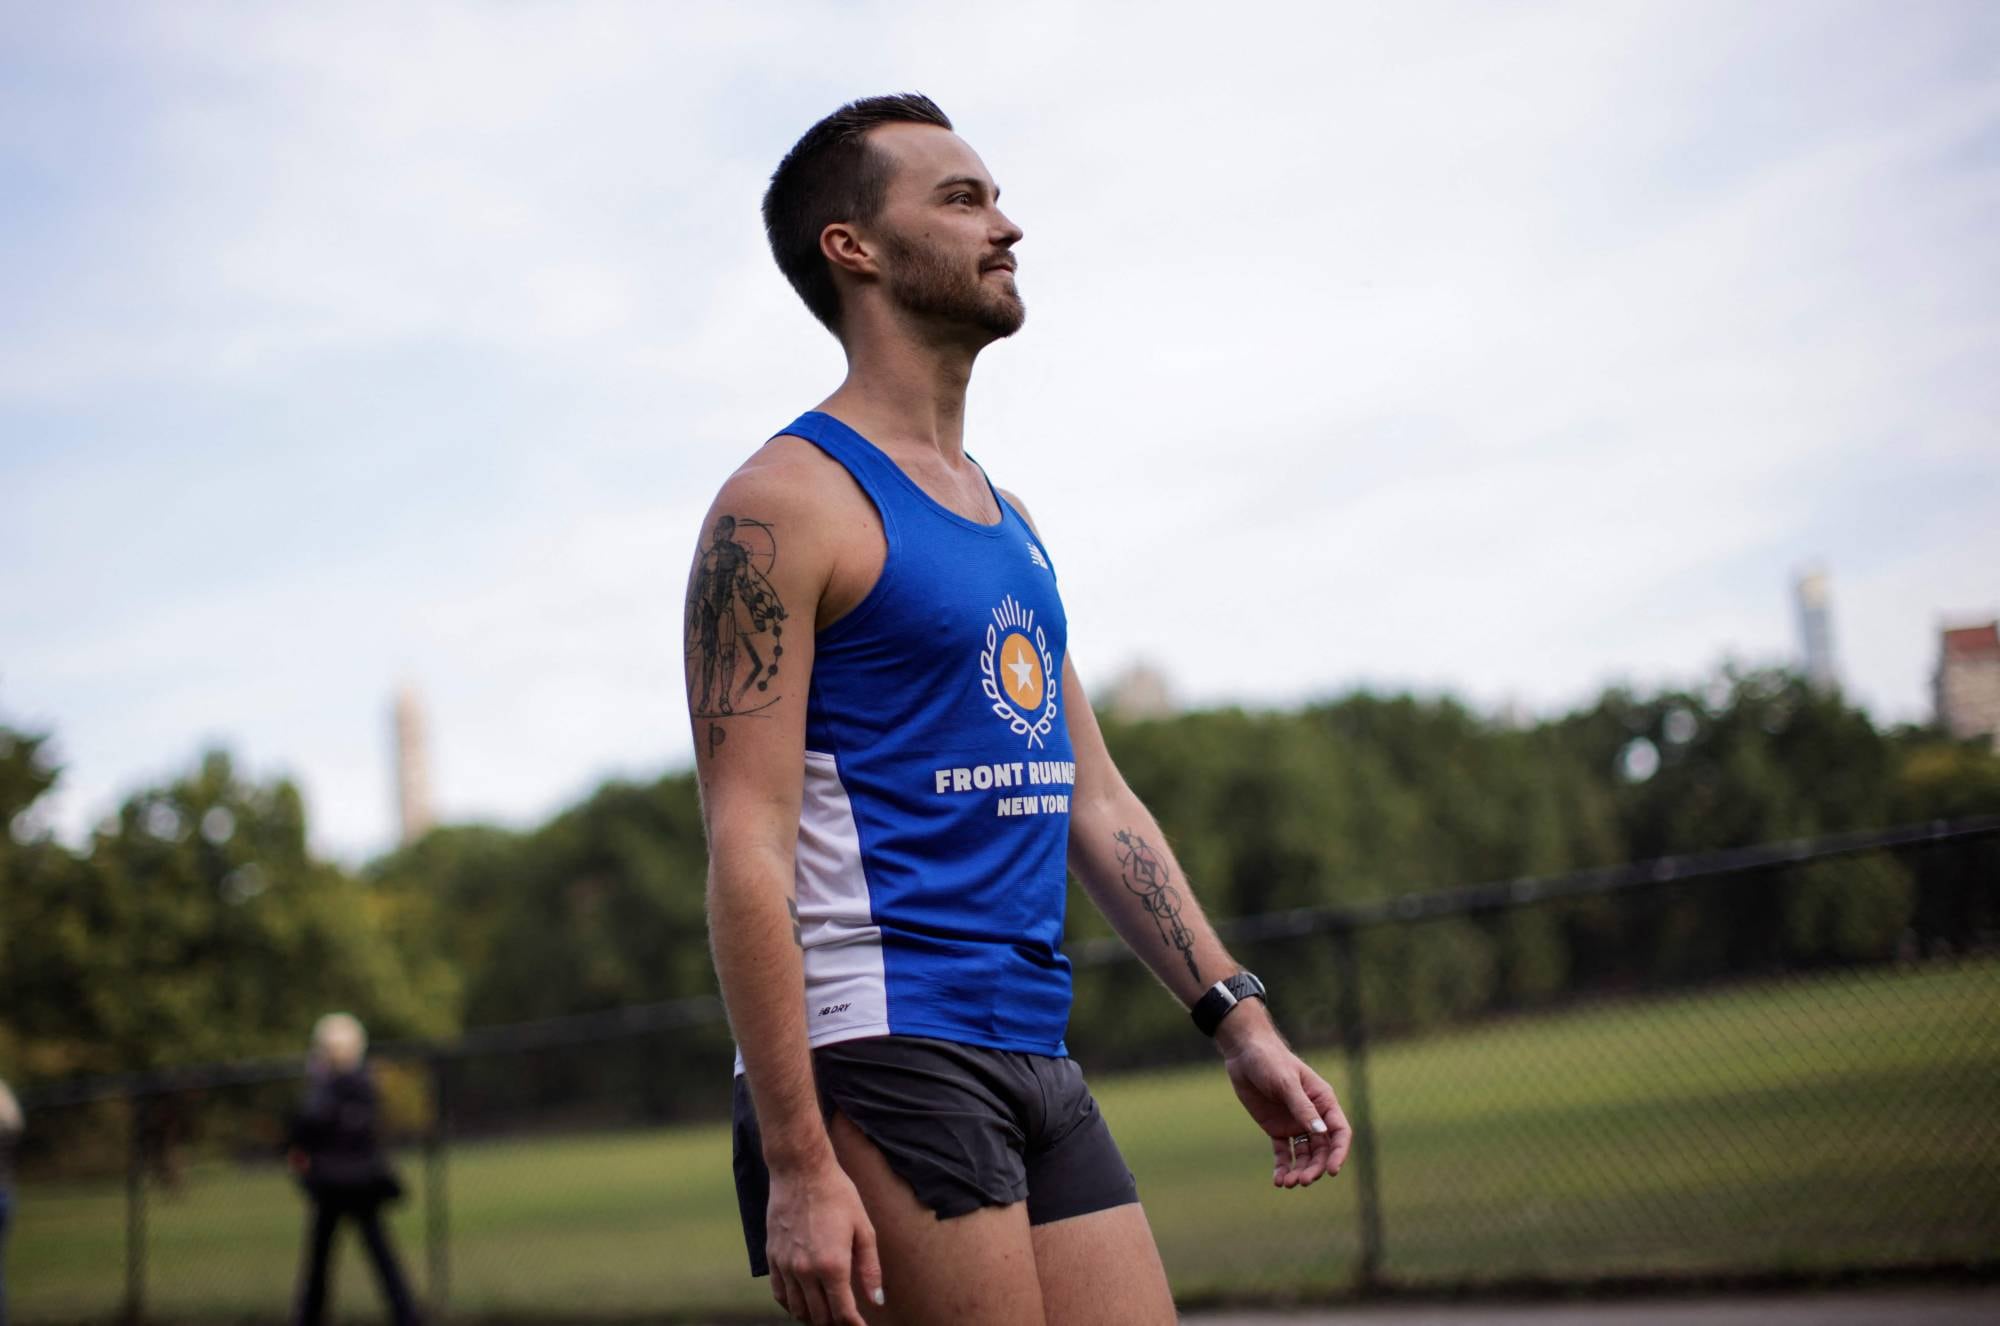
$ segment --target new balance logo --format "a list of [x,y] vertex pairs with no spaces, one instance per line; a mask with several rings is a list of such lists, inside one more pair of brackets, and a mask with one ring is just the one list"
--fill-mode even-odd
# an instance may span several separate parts
[[1026,544],[1032,563],[1045,570],[1051,569],[1042,552],[1036,544],[1030,542]]
[[818,1015],[823,1017],[843,1012],[850,1008],[850,1003],[844,1002],[836,1005],[824,1006],[819,1009]]

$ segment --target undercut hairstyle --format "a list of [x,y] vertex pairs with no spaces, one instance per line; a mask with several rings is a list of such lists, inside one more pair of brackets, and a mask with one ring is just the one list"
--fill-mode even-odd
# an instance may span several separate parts
[[864,98],[849,103],[812,126],[792,147],[773,174],[762,205],[765,228],[777,264],[813,315],[838,337],[840,313],[838,289],[819,245],[824,227],[842,221],[864,224],[874,221],[885,201],[892,163],[865,140],[869,130],[888,123],[930,124],[951,131],[953,123],[931,99],[916,92]]

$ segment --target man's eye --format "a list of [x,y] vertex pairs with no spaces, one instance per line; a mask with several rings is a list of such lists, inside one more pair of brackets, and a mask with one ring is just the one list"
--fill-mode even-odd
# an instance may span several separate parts
[[961,203],[971,204],[973,201],[972,195],[965,193],[959,193],[951,196],[948,201],[955,203]]

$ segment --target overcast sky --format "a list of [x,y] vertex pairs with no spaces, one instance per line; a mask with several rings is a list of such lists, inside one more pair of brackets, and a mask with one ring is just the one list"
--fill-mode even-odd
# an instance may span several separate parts
[[708,497],[746,452],[836,385],[842,360],[772,267],[756,219],[763,181],[798,133],[847,97],[914,87],[937,98],[996,175],[1017,222],[1027,328],[983,357],[971,392],[968,449],[1031,505],[1057,559],[1085,684],[1150,659],[1190,702],[1284,703],[1367,684],[1554,710],[1617,678],[1651,685],[1795,653],[1790,578],[1814,561],[1831,573],[1836,650],[1849,691],[1884,721],[1926,717],[1938,621],[2000,608],[2000,9],[1991,3],[1229,4],[781,4],[5,5],[0,30],[0,722],[54,728],[66,773],[56,821],[74,835],[136,786],[183,769],[208,742],[305,785],[320,847],[357,860],[392,837],[388,702],[403,678],[428,700],[437,798],[446,817],[530,823],[612,774],[650,775],[688,761],[676,622],[687,559]]

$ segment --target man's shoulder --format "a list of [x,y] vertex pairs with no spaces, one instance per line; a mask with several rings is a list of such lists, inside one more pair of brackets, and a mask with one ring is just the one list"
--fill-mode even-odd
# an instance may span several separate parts
[[715,496],[705,525],[710,528],[725,515],[787,530],[795,538],[804,534],[808,545],[830,549],[877,519],[873,505],[841,464],[807,440],[781,433],[763,444],[728,476]]
[[830,479],[845,475],[845,469],[829,455],[805,439],[781,433],[762,444],[725,479],[718,492],[718,499],[757,500],[800,515],[824,505]]
[[995,484],[995,490],[1003,500],[1007,502],[1030,528],[1039,539],[1040,531],[1027,505],[1015,491]]

